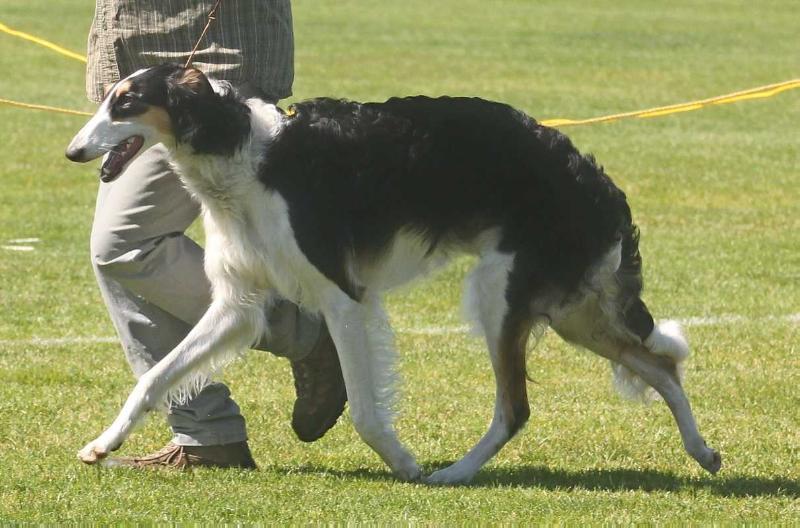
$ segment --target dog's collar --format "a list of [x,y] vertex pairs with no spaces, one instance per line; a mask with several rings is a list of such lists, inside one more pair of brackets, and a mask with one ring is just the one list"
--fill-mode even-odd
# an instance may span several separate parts
[[284,116],[288,118],[292,118],[292,117],[296,116],[297,112],[294,106],[295,105],[291,105],[285,109],[283,112]]

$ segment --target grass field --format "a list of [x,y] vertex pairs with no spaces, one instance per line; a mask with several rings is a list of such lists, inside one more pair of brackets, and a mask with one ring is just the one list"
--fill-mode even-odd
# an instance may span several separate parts
[[[693,348],[686,385],[703,433],[725,458],[722,472],[710,478],[685,455],[667,406],[628,404],[613,393],[606,363],[548,335],[530,355],[532,418],[527,428],[466,487],[436,488],[397,482],[354,432],[347,416],[321,441],[308,446],[296,440],[288,426],[293,395],[288,364],[261,352],[230,368],[225,375],[247,417],[258,472],[200,470],[179,474],[100,470],[80,465],[74,453],[111,421],[133,383],[93,281],[88,258],[88,240],[97,180],[94,168],[68,164],[62,151],[83,118],[0,108],[0,247],[18,238],[38,238],[33,251],[0,251],[0,522],[126,521],[299,523],[329,521],[450,523],[519,522],[800,522],[800,143],[800,93],[799,89],[773,98],[661,118],[564,129],[582,150],[592,152],[627,193],[641,230],[647,290],[644,297],[658,318],[685,318]],[[297,51],[295,98],[327,95],[369,100],[414,93],[475,95],[508,102],[539,118],[581,118],[684,101],[799,77],[797,0],[744,1],[564,0],[460,0],[385,2],[295,0],[294,5]],[[483,432],[491,416],[493,384],[482,344],[458,330],[460,282],[470,263],[462,259],[433,279],[391,297],[390,308],[398,333],[404,379],[398,431],[428,471],[459,458]],[[91,110],[83,95],[83,65],[0,33],[0,97]],[[92,3],[63,0],[3,0],[0,21],[82,52]],[[170,438],[161,417],[155,415],[122,447],[125,454],[158,448]]]

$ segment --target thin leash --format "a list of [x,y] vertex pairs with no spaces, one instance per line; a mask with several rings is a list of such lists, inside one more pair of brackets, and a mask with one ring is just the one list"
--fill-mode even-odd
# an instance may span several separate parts
[[206,24],[203,30],[190,54],[184,66],[185,68],[189,68],[192,64],[192,60],[199,46],[206,34],[210,26],[214,20],[216,20],[215,16],[217,8],[218,8],[222,0],[216,0],[208,15],[208,19]]

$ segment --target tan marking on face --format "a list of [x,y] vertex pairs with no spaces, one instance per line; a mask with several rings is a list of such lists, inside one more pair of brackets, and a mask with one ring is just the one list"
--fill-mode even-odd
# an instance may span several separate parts
[[118,98],[120,97],[131,89],[132,83],[131,81],[126,81],[121,83],[120,83],[115,92],[115,96]]
[[155,106],[151,106],[142,114],[136,117],[137,120],[153,128],[166,135],[172,135],[171,119],[165,109]]

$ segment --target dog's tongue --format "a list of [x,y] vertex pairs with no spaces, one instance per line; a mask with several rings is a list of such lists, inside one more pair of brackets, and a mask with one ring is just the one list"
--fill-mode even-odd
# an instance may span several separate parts
[[143,144],[143,138],[140,136],[132,136],[116,146],[113,150],[108,152],[100,170],[100,180],[107,183],[116,179],[121,173],[127,163],[139,150]]
[[114,180],[121,172],[122,167],[124,163],[123,157],[122,155],[112,151],[107,154],[101,167],[100,172],[100,180],[107,183]]

